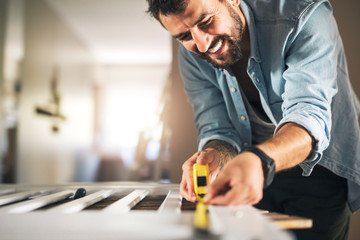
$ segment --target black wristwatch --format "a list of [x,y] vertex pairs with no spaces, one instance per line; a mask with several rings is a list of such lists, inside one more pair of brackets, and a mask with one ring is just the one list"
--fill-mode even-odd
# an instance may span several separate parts
[[264,177],[264,188],[268,187],[272,182],[275,174],[275,164],[274,160],[267,155],[261,150],[255,146],[249,146],[251,147],[247,147],[241,152],[251,152],[255,154],[261,159]]

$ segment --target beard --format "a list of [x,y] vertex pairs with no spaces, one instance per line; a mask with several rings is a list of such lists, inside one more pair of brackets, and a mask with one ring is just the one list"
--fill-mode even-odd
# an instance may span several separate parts
[[218,68],[225,68],[233,64],[243,57],[241,46],[242,34],[245,30],[242,22],[239,15],[235,11],[232,7],[228,5],[228,10],[233,20],[233,26],[231,29],[231,35],[225,34],[216,36],[210,46],[210,48],[216,45],[221,39],[225,45],[226,41],[229,47],[228,51],[214,58],[210,56],[205,52],[201,52],[196,48],[195,54],[202,58],[206,60],[214,66]]

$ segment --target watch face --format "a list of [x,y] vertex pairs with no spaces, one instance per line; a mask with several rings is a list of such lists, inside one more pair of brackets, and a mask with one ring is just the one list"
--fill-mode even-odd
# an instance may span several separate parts
[[[270,161],[268,161],[266,164],[262,159],[263,163],[264,181],[264,188],[268,187],[272,182],[275,174],[275,165],[273,160],[271,158]],[[270,159],[266,159],[268,160]]]

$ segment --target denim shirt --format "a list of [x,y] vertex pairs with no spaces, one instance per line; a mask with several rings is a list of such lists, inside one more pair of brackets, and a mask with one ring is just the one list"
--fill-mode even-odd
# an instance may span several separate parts
[[[258,90],[263,109],[275,127],[275,132],[285,123],[294,122],[302,126],[312,135],[316,143],[310,156],[300,164],[304,176],[309,176],[314,166],[318,163],[348,180],[348,201],[352,212],[360,208],[360,133],[358,119],[360,112],[360,105],[350,84],[344,50],[330,3],[325,0],[242,0],[240,7],[246,18],[250,34],[251,50],[248,62],[247,73]],[[228,142],[239,152],[245,147],[252,144],[250,122],[236,78],[229,69],[216,68],[209,63],[180,46],[179,53],[179,62],[186,93],[194,111],[195,123],[198,133],[199,151],[208,141],[216,139]]]

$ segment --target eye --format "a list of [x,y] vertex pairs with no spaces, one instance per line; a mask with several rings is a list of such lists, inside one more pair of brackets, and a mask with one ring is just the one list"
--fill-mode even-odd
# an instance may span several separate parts
[[182,42],[183,41],[187,41],[191,39],[191,34],[192,33],[188,32],[186,33],[179,38],[177,39]]
[[213,17],[209,17],[208,19],[200,23],[199,26],[201,27],[209,25],[212,21],[213,19]]

